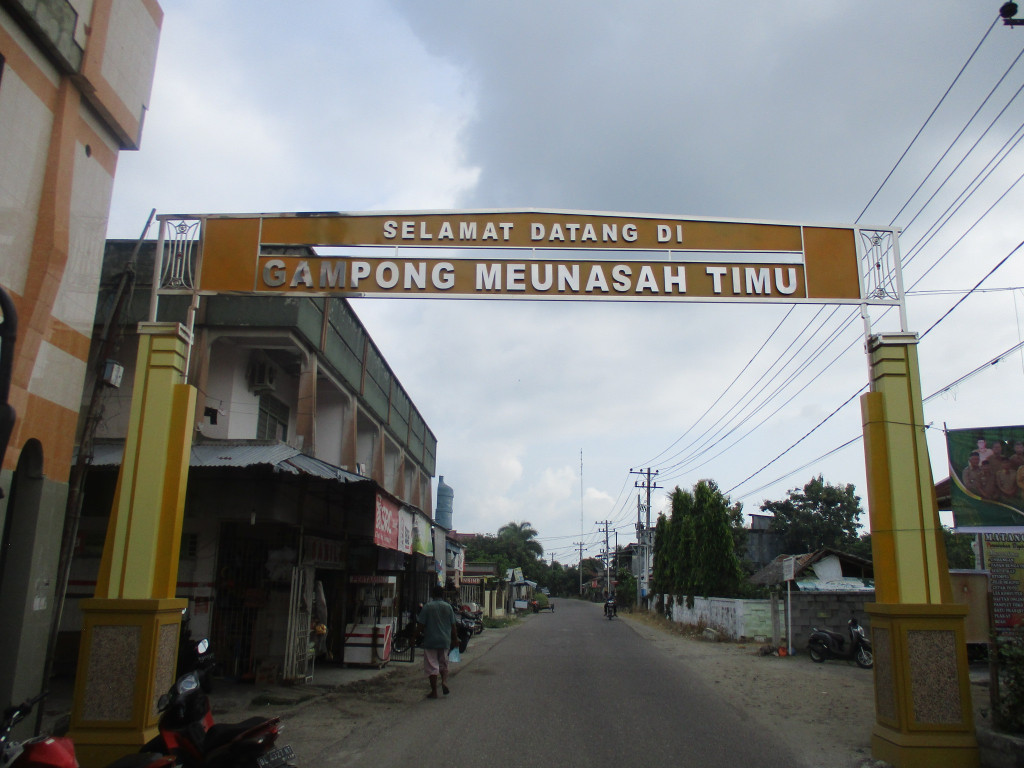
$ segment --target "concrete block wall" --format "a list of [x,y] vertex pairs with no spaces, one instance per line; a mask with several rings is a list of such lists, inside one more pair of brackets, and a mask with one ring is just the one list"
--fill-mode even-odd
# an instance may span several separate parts
[[[748,639],[759,636],[763,636],[770,639],[772,637],[771,600],[743,600],[742,607],[744,620],[743,624],[744,636]],[[780,604],[780,613],[782,607]]]
[[[704,598],[696,597],[693,608],[687,608],[685,600],[672,605],[671,616],[672,620],[680,623],[696,625],[703,621],[706,625],[724,633],[728,637],[735,640],[748,639],[761,635],[771,638],[771,600],[747,600],[720,598]],[[784,609],[780,604],[779,608],[780,612]]]
[[[852,611],[870,638],[870,619],[864,609],[864,604],[874,602],[875,596],[873,591],[856,593],[838,592],[793,592],[791,596],[793,647],[798,652],[804,652],[812,626],[844,633]],[[784,635],[788,629],[784,613],[782,630]],[[785,604],[785,595],[783,591],[782,599]]]
[[[745,600],[718,598],[695,598],[693,609],[687,607],[684,600],[673,602],[671,596],[665,595],[663,605],[671,606],[670,617],[675,622],[696,625],[703,621],[706,625],[725,633],[732,640],[749,640],[758,636],[772,637],[771,600]],[[863,605],[874,601],[874,592],[803,592],[793,591],[791,597],[793,648],[798,652],[803,652],[812,627],[844,632],[852,610],[870,638],[870,620]],[[782,638],[786,638],[790,624],[787,620],[786,593],[782,592],[777,604]]]

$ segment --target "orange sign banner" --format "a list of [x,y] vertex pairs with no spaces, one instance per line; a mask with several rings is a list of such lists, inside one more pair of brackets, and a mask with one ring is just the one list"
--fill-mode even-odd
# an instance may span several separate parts
[[353,214],[342,213],[223,215],[160,218],[200,218],[202,225],[198,290],[202,293],[375,296],[422,298],[454,297],[555,299],[797,301],[858,302],[861,296],[855,229],[751,222],[730,222],[669,217],[546,211],[455,211],[449,212]]

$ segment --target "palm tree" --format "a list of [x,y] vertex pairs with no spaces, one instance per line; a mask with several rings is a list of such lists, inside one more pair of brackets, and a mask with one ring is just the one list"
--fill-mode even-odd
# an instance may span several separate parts
[[538,534],[530,522],[510,522],[499,528],[497,536],[499,540],[505,544],[510,558],[513,562],[524,567],[542,557],[544,551],[542,546],[535,538]]

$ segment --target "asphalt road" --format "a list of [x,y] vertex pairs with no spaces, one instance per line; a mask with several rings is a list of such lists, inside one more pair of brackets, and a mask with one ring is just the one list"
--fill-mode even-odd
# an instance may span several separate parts
[[469,768],[500,765],[504,768],[599,765],[669,766],[793,768],[801,763],[782,743],[747,719],[742,711],[728,704],[681,662],[669,658],[621,620],[606,620],[599,605],[573,601],[558,601],[557,612],[534,617],[463,669],[450,681],[451,695],[435,700],[419,699],[393,717],[377,718],[319,755],[318,764],[339,766],[362,765],[378,768]]

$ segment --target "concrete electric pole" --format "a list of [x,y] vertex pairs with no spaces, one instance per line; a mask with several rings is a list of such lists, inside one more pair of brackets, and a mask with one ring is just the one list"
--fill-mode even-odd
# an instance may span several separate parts
[[640,496],[638,492],[638,520],[637,525],[638,543],[641,554],[641,565],[639,570],[638,589],[638,605],[641,599],[646,600],[649,588],[649,578],[652,564],[653,544],[653,531],[651,527],[651,491],[661,487],[652,481],[657,475],[659,471],[649,468],[636,470],[630,468],[630,474],[646,475],[646,481],[635,481],[635,487],[646,490],[646,523],[641,522],[640,512],[641,514]]

